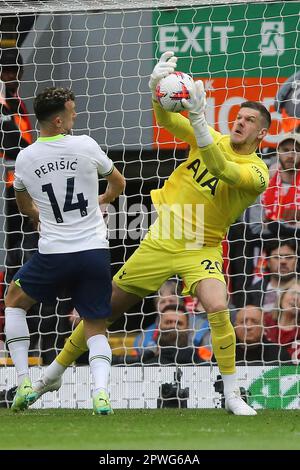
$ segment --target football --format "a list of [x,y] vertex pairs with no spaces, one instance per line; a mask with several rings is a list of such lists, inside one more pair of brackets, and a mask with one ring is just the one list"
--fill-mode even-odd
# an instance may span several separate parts
[[182,104],[182,99],[190,99],[189,90],[193,81],[192,77],[187,74],[182,72],[177,71],[172,73],[166,77],[160,80],[156,88],[156,98],[162,107],[167,111],[173,112],[177,112],[184,111],[185,109]]

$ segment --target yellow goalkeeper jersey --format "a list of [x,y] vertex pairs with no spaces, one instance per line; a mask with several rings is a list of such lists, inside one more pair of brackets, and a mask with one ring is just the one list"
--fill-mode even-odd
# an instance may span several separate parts
[[210,166],[204,153],[197,145],[193,129],[188,119],[181,114],[167,112],[155,101],[153,105],[158,124],[165,128],[177,138],[188,143],[190,148],[187,160],[176,168],[161,189],[151,190],[151,197],[159,215],[158,222],[165,218],[165,223],[170,220],[170,234],[166,228],[163,233],[156,222],[150,231],[159,241],[163,240],[164,247],[172,251],[207,246],[218,246],[224,237],[229,227],[257,197],[261,193],[267,188],[269,178],[267,166],[255,153],[244,155],[237,154],[231,147],[229,135],[223,135],[211,128],[210,131],[214,141],[213,146],[217,145],[218,155],[222,154],[221,158],[223,166],[221,176],[216,172],[210,173],[206,166]]

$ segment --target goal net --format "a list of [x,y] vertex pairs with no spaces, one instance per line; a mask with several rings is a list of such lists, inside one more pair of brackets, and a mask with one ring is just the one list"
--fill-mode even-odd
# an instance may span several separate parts
[[[14,162],[19,150],[37,138],[38,130],[33,112],[33,97],[46,86],[71,87],[76,96],[77,116],[74,135],[87,134],[94,138],[128,180],[125,193],[110,207],[106,218],[111,249],[113,275],[138,247],[155,217],[155,211],[151,203],[150,190],[161,187],[173,170],[187,158],[188,144],[178,140],[155,122],[148,83],[153,66],[164,51],[173,50],[179,59],[177,69],[203,80],[207,94],[207,119],[210,125],[223,134],[229,133],[239,106],[243,101],[253,100],[262,102],[271,113],[272,125],[258,152],[269,167],[272,184],[267,195],[255,202],[232,226],[223,242],[224,271],[228,288],[232,322],[236,329],[239,386],[244,387],[253,406],[259,408],[295,408],[299,406],[299,378],[298,363],[300,352],[298,263],[299,185],[298,166],[300,140],[296,132],[300,130],[299,1],[164,0],[0,1],[1,25],[1,50],[18,50],[17,60],[23,71],[18,92],[23,103],[7,93],[9,80],[2,73],[0,82],[2,179],[1,184],[1,229],[2,300],[0,316],[0,389],[7,389],[16,384],[16,376],[5,344],[3,295],[16,270],[35,252],[38,237],[27,219],[18,215],[12,185]],[[156,407],[162,383],[172,383],[175,396],[181,374],[181,390],[189,408],[221,406],[221,395],[216,381],[219,373],[213,357],[209,324],[203,307],[195,298],[182,296],[182,279],[175,274],[160,290],[148,296],[111,326],[108,334],[113,353],[111,391],[113,407]],[[71,300],[66,294],[53,305],[37,305],[27,313],[31,340],[29,358],[33,378],[39,376],[41,368],[53,360],[79,320]],[[63,386],[58,394],[48,394],[37,406],[90,407],[90,393],[87,354],[66,372]],[[99,191],[104,191],[105,183],[100,179]],[[292,134],[289,140],[283,141],[285,134]]]

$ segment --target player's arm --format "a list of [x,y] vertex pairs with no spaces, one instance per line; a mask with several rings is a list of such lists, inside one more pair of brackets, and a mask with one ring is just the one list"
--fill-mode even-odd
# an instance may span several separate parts
[[[160,58],[159,62],[155,66],[149,80],[149,87],[152,93],[153,107],[156,119],[158,125],[164,128],[177,138],[187,143],[192,147],[197,147],[197,141],[195,137],[194,130],[190,123],[189,119],[179,113],[175,113],[169,112],[163,109],[156,100],[156,93],[155,93],[157,85],[161,79],[174,72],[177,65],[177,58],[172,51],[165,51]],[[220,134],[210,128],[210,131],[214,139],[217,140]]]
[[[189,119],[179,113],[175,113],[169,112],[165,110],[161,107],[157,101],[153,100],[153,107],[156,119],[157,124],[169,131],[173,135],[178,139],[188,143],[192,147],[197,147],[197,142],[195,136],[194,130],[190,123]],[[209,126],[208,126],[210,133],[214,140],[218,140],[222,135]]]
[[153,107],[157,124],[162,127],[169,131],[174,137],[188,143],[192,147],[197,146],[193,128],[189,121],[186,117],[179,113],[175,113],[169,112],[165,110],[161,107],[157,101],[153,100]]
[[106,205],[113,201],[124,191],[126,184],[124,177],[114,166],[110,174],[103,177],[107,180],[107,186],[105,192],[99,196],[99,205]]
[[227,160],[225,155],[214,141],[207,124],[204,112],[206,105],[206,98],[203,84],[200,79],[190,91],[190,103],[183,99],[183,104],[189,111],[189,118],[195,133],[196,140],[203,160],[209,172],[214,176],[230,185],[242,188],[245,190],[260,193],[264,191],[267,187],[269,178],[267,170],[252,164],[243,165]]
[[38,227],[39,221],[39,211],[36,205],[31,197],[27,191],[22,178],[23,158],[22,151],[20,151],[16,160],[15,170],[15,174],[13,186],[14,186],[16,200],[18,208],[21,214],[28,216],[32,221],[35,229],[39,228]]
[[155,93],[156,87],[160,80],[165,77],[174,72],[177,65],[177,58],[172,51],[165,51],[160,58],[158,62],[155,66],[149,80],[149,87],[152,93],[153,107],[157,123],[166,129],[177,138],[188,143],[191,146],[197,146],[192,126],[187,118],[180,114],[168,112],[163,109],[156,100],[156,95]]
[[32,221],[34,225],[35,228],[37,228],[39,221],[39,211],[36,205],[33,200],[29,194],[26,190],[16,190],[15,188],[15,193],[17,205],[19,210],[21,214],[28,216]]
[[98,200],[102,210],[104,213],[106,208],[105,206],[116,199],[125,189],[125,179],[123,175],[115,168],[113,162],[99,146],[97,142],[93,139],[91,137],[85,136],[86,142],[86,148],[88,149],[92,159],[93,159],[97,169],[97,173],[107,180],[107,186],[105,192],[99,196]]
[[267,188],[269,180],[269,175],[266,169],[250,163],[241,165],[235,162],[228,161],[223,153],[215,143],[213,143],[199,149],[201,151],[201,155],[206,167],[211,174],[229,185],[241,188],[247,191],[252,191],[259,194]]
[[[188,143],[192,147],[197,147],[197,142],[195,137],[194,130],[190,123],[189,119],[179,113],[175,113],[169,112],[163,109],[156,100],[155,90],[158,83],[161,79],[174,72],[177,64],[177,58],[172,51],[168,51],[163,53],[159,61],[155,66],[149,80],[149,87],[152,93],[153,107],[157,124],[169,131],[172,135],[178,139]],[[210,128],[210,131],[214,139],[218,139],[219,133]]]
[[232,162],[226,159],[225,154],[220,149],[216,143],[212,142],[212,143],[204,147],[199,148],[201,155],[206,167],[211,174],[221,180],[232,186],[234,186],[259,193],[263,191],[267,188],[269,180],[269,175],[267,169],[262,166],[260,167],[250,163],[241,165],[235,162]]

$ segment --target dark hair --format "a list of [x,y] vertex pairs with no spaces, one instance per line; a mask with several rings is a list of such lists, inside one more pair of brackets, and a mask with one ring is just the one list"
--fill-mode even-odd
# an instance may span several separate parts
[[259,102],[255,101],[248,101],[241,103],[240,107],[243,108],[248,108],[253,109],[259,111],[263,119],[264,127],[269,128],[271,124],[271,116],[269,112],[264,105]]
[[23,65],[23,60],[20,51],[16,48],[3,48],[5,49],[0,49],[0,66],[4,66],[7,68],[15,68],[22,67]]
[[49,87],[42,92],[37,95],[34,101],[34,111],[38,121],[45,121],[49,119],[53,114],[58,113],[64,111],[65,107],[65,103],[68,101],[74,101],[75,97],[74,93],[70,90],[66,88],[53,87]]
[[267,257],[270,257],[272,252],[277,249],[282,247],[287,246],[293,251],[297,254],[297,244],[296,239],[292,238],[290,239],[274,240],[269,240],[265,242],[264,246],[265,252]]
[[182,305],[173,304],[169,304],[165,306],[160,313],[162,314],[169,310],[174,310],[174,311],[186,314],[188,314],[188,313],[184,306]]

